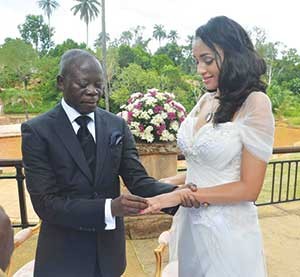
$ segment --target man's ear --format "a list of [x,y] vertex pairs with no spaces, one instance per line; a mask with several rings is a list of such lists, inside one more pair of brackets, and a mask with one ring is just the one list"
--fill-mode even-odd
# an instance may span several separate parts
[[62,75],[58,75],[57,78],[57,87],[60,91],[64,91],[64,77]]

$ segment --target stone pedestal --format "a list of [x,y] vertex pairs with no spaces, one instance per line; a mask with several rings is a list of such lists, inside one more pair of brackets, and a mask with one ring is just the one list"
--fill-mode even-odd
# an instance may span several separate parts
[[177,174],[177,159],[178,151],[176,143],[137,143],[136,145],[139,153],[140,159],[147,171],[148,175],[149,175],[157,179],[161,179],[162,178],[172,176]]
[[[137,149],[139,153],[140,159],[148,174],[156,179],[160,179],[165,177],[172,176],[177,174],[177,159],[178,151],[176,143],[137,143]],[[157,238],[161,232],[169,229],[172,222],[172,216],[162,213],[156,213],[158,214],[140,215],[129,217],[125,217],[126,234],[129,239],[134,239]],[[123,185],[122,190],[126,190]]]

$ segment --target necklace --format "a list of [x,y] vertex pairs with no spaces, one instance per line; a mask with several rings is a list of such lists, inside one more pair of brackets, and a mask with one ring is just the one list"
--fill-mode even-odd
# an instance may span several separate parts
[[207,113],[205,117],[205,119],[206,123],[210,122],[214,116],[215,112],[216,104],[215,106],[215,101],[214,101],[216,93],[213,93],[211,96],[210,103],[211,101],[211,108],[210,112]]

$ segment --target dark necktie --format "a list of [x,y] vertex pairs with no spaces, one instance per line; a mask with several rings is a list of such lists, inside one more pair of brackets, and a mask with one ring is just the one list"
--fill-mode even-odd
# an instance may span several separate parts
[[96,156],[96,145],[92,135],[91,134],[88,129],[87,126],[91,118],[87,116],[80,116],[74,120],[80,125],[80,127],[77,133],[77,136],[83,150],[86,159],[92,173],[93,177],[93,179],[95,174]]

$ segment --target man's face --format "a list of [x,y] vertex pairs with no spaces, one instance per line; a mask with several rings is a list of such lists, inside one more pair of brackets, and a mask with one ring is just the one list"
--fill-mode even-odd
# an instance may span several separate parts
[[81,114],[87,114],[91,112],[95,111],[100,97],[102,96],[104,87],[103,82],[102,71],[99,63],[96,59],[92,58],[88,58],[78,58],[68,69],[65,76],[58,76],[57,80],[59,89],[63,92],[64,98],[67,103]]

